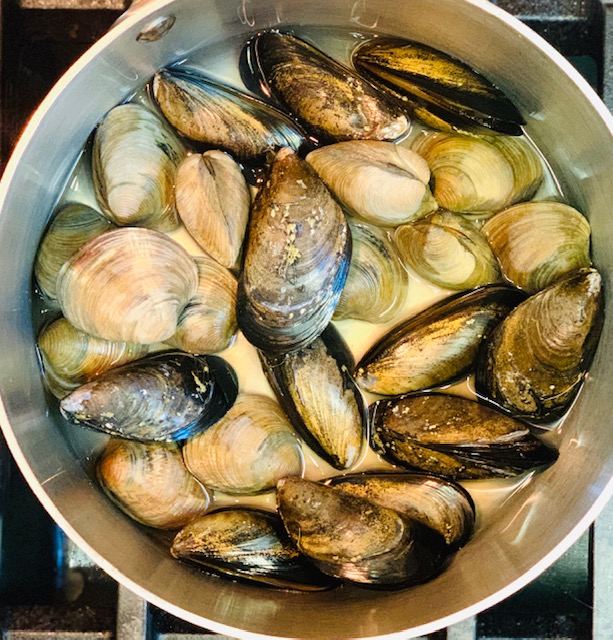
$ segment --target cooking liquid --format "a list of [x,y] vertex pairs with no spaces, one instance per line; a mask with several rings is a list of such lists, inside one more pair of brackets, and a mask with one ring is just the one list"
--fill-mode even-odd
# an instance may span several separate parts
[[[368,349],[394,326],[423,309],[454,292],[426,283],[407,268],[409,279],[405,304],[393,320],[384,324],[373,324],[356,320],[344,320],[333,322],[350,348],[357,363]],[[247,92],[239,70],[243,63],[240,59],[245,40],[243,36],[206,46],[179,64],[199,70],[206,76],[221,83]],[[471,481],[461,483],[470,493],[476,505],[477,515],[476,529],[488,520],[503,503],[528,483],[537,472],[529,471],[515,478]],[[235,369],[239,382],[239,391],[243,393],[258,393],[275,398],[275,394],[265,378],[256,350],[239,332],[230,347],[217,355],[226,359]],[[296,27],[293,32],[340,62],[348,65],[352,50],[368,36],[336,28],[314,27]],[[333,468],[303,444],[304,478],[318,480],[343,473],[377,470],[392,471],[397,469],[366,446],[358,463],[352,468],[342,472]],[[91,476],[95,477],[95,462],[108,441],[108,436],[69,425],[58,416],[58,426]],[[92,183],[89,149],[85,148],[58,201],[58,206],[68,202],[82,202],[98,209]],[[275,492],[274,490],[254,496],[231,495],[211,490],[212,508],[243,505],[275,510]],[[563,199],[557,182],[543,157],[545,179],[534,199]],[[177,241],[192,255],[202,255],[203,251],[182,227],[169,235]],[[41,303],[39,298],[35,303],[35,323],[40,327],[48,316],[57,314],[57,305]],[[472,385],[472,377],[448,386],[445,390],[471,398],[476,398]],[[151,99],[146,87],[131,96],[131,100],[151,105]],[[411,132],[401,144],[408,144],[423,128],[413,119]],[[555,445],[558,434],[554,430],[547,435],[548,441]],[[368,403],[378,399],[374,394],[365,393]],[[52,411],[56,409],[58,402],[51,398]]]

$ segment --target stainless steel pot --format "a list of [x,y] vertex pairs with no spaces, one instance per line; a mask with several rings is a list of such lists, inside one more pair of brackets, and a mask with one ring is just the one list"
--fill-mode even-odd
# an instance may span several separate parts
[[613,191],[613,119],[598,98],[567,62],[525,26],[485,1],[472,0],[355,0],[273,0],[156,0],[134,9],[73,66],[51,92],[30,122],[6,170],[0,189],[0,284],[1,422],[11,450],[33,490],[61,527],[109,574],[159,607],[215,631],[241,637],[326,638],[406,638],[434,631],[491,606],[527,583],[559,557],[586,529],[613,493],[613,397],[610,380],[613,374],[613,313],[608,310],[600,347],[585,387],[561,430],[560,459],[547,472],[528,480],[477,530],[472,542],[458,553],[448,570],[436,580],[408,591],[387,593],[346,588],[323,594],[294,594],[207,578],[171,559],[165,549],[115,509],[90,478],[86,463],[93,446],[87,434],[68,440],[46,404],[35,352],[31,306],[31,269],[37,243],[58,195],[85,140],[103,114],[144,82],[156,69],[184,57],[202,45],[280,24],[320,24],[404,35],[442,48],[481,70],[510,95],[528,119],[527,130],[550,161],[569,202],[588,214],[593,230],[593,256],[604,277],[608,299],[613,260],[613,225],[609,224]]

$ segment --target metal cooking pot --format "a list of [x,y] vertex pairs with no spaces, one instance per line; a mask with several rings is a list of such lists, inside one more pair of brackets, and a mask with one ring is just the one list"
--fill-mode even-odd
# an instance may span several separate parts
[[87,464],[93,445],[88,433],[67,439],[46,404],[34,346],[31,304],[32,261],[43,227],[86,139],[104,113],[127,96],[159,68],[184,57],[201,46],[273,26],[299,24],[329,25],[401,35],[444,49],[483,72],[512,98],[528,120],[526,130],[552,164],[568,202],[587,214],[593,229],[593,258],[603,275],[608,298],[613,262],[613,226],[610,221],[613,198],[613,118],[591,89],[567,62],[527,27],[487,2],[478,0],[355,0],[241,0],[156,0],[131,9],[124,19],[84,55],[56,85],[32,119],[7,168],[0,189],[0,284],[1,422],[9,447],[33,490],[56,521],[108,574],[162,609],[211,630],[240,637],[327,638],[401,638],[433,632],[487,608],[523,586],[559,557],[593,521],[613,491],[613,395],[610,390],[613,371],[613,313],[608,310],[600,346],[583,391],[561,429],[560,459],[544,473],[528,479],[479,525],[471,542],[457,553],[450,567],[437,579],[409,590],[388,593],[348,587],[321,594],[290,593],[210,578],[172,559],[165,548],[118,511],[96,486]]

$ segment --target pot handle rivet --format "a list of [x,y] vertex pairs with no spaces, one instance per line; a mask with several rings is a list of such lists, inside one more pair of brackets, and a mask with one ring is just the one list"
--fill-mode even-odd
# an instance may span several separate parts
[[168,16],[161,16],[156,18],[146,25],[138,35],[136,40],[140,42],[155,42],[164,36],[173,26],[176,20],[175,16],[172,15]]

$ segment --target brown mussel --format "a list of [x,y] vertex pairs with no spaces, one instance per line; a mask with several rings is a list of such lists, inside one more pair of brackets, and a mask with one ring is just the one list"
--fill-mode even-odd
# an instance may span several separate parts
[[354,365],[352,354],[340,335],[330,324],[315,341],[300,350],[281,355],[268,354],[260,351],[260,359],[267,378],[276,394],[280,404],[298,433],[316,453],[338,469],[346,469],[355,465],[363,452],[366,439],[367,423],[367,411],[365,402],[351,375]]
[[579,391],[596,349],[603,322],[604,307],[602,278],[594,268],[583,268],[570,273],[520,304],[496,329],[485,343],[479,356],[475,379],[477,393],[488,398],[513,415],[539,423],[557,419],[566,411]]
[[304,591],[321,591],[335,586],[337,582],[319,571],[298,551],[289,538],[278,516],[274,513],[252,509],[235,508],[215,511],[193,521],[186,526],[176,535],[171,548],[172,555],[176,558],[193,563],[207,570],[234,578],[282,588]]
[[421,470],[455,480],[461,480],[515,476],[527,470],[554,462],[558,453],[532,435],[529,426],[484,404],[446,393],[422,392],[377,401],[370,407],[372,432],[371,441],[373,448],[387,460],[404,468]]
[[454,381],[467,374],[474,364],[479,346],[492,330],[525,296],[516,289],[501,285],[487,285],[468,292],[461,292],[444,299],[398,325],[371,347],[358,364],[355,371],[355,378],[359,386],[364,390],[383,395],[394,395],[443,385]]
[[196,356],[176,351],[164,351],[108,371],[73,391],[60,402],[60,412],[71,423],[124,438],[142,441],[171,441],[184,439],[209,427],[223,416],[233,404],[237,394],[237,383],[232,367],[216,356]]

